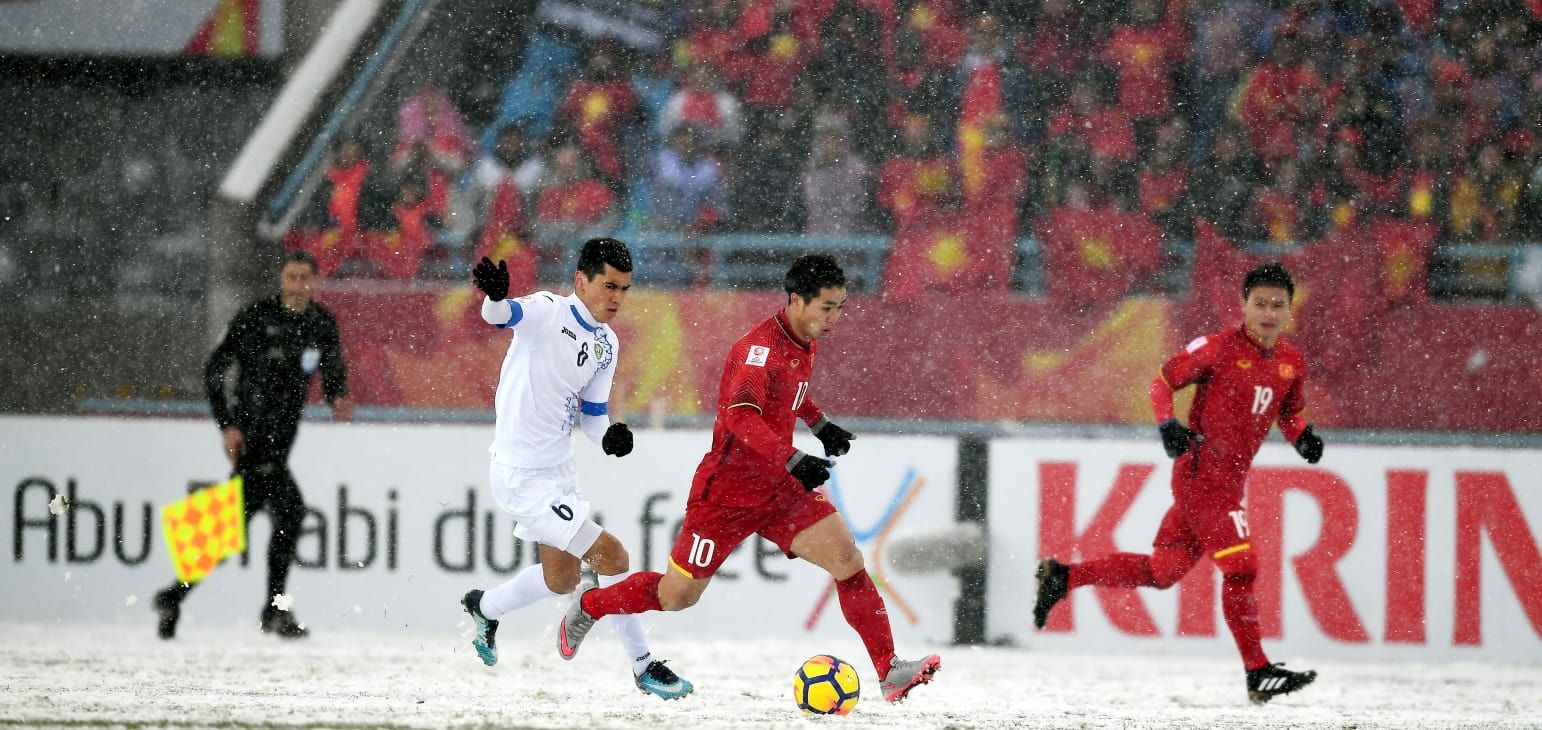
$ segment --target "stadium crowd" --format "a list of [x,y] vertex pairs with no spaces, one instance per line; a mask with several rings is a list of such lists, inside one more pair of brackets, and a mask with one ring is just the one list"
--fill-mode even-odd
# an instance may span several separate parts
[[472,120],[442,85],[417,88],[398,109],[394,149],[366,150],[353,138],[336,146],[311,222],[290,243],[315,251],[326,269],[367,277],[462,276],[477,256],[557,250],[583,232],[890,234],[899,258],[911,238],[926,238],[925,256],[957,263],[979,287],[1009,287],[1017,239],[1087,219],[1119,222],[1111,237],[1157,236],[1170,266],[1173,243],[1193,240],[1198,220],[1232,243],[1286,249],[1387,218],[1423,224],[1445,247],[1539,241],[1542,232],[1542,3],[1515,1],[1154,0],[1014,3],[959,0],[694,0],[680,13],[671,51],[651,57],[618,45],[534,32],[521,67],[492,114]]

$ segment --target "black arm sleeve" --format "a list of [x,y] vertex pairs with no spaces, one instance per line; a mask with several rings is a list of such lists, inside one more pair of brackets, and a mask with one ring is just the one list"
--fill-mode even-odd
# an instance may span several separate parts
[[340,333],[335,318],[329,315],[325,320],[326,324],[321,335],[321,365],[323,393],[329,403],[348,395],[346,368],[340,338]]
[[249,310],[243,310],[231,322],[224,338],[210,354],[206,362],[204,377],[206,392],[214,420],[219,428],[223,429],[234,424],[226,393],[226,380],[230,366],[237,360],[240,349],[246,340],[247,324]]

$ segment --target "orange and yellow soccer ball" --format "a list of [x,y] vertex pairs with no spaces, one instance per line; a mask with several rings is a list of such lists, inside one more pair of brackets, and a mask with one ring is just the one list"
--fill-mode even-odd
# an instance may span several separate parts
[[851,664],[829,655],[817,655],[805,661],[798,669],[793,679],[793,697],[798,707],[808,713],[831,715],[847,715],[856,708],[860,695],[860,680],[857,672]]

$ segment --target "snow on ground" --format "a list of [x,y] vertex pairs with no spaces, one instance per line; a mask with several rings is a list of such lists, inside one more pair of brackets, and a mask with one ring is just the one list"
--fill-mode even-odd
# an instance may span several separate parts
[[[483,668],[464,637],[453,630],[394,634],[327,631],[298,642],[284,642],[251,628],[185,626],[175,642],[160,642],[150,619],[138,625],[0,624],[0,727],[143,728],[641,728],[818,727],[1101,728],[1318,727],[1351,728],[1461,727],[1537,727],[1542,724],[1542,666],[1291,661],[1320,670],[1318,684],[1261,708],[1248,705],[1235,659],[1084,655],[1001,648],[942,648],[943,669],[934,682],[897,707],[881,702],[869,664],[857,644],[821,645],[802,639],[785,642],[693,642],[672,637],[655,639],[655,650],[699,686],[697,695],[667,704],[633,689],[610,636],[596,634],[573,662],[560,660],[549,640],[509,641],[496,668]],[[855,714],[845,718],[805,717],[790,702],[789,677],[802,658],[822,652],[837,652],[863,669],[864,697]]]

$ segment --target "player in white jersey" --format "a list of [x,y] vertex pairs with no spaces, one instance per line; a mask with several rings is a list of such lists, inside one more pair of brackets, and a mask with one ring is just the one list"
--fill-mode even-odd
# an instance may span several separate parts
[[[485,256],[472,272],[476,286],[487,295],[480,312],[488,323],[514,332],[497,387],[495,438],[491,446],[490,484],[494,500],[516,520],[515,537],[539,542],[541,562],[520,570],[512,579],[488,591],[471,590],[461,602],[477,625],[473,644],[486,665],[497,663],[495,635],[500,617],[526,605],[573,592],[580,580],[581,561],[593,567],[602,586],[614,585],[630,575],[628,554],[618,539],[590,519],[590,505],[579,490],[572,435],[575,424],[608,455],[627,456],[633,449],[633,435],[624,423],[609,423],[607,405],[619,354],[618,340],[608,324],[618,312],[631,285],[632,262],[627,245],[613,238],[595,238],[584,243],[574,273],[574,293],[565,297],[543,291],[508,300],[509,277],[505,261],[495,265]],[[634,679],[640,689],[668,700],[688,695],[694,687],[650,654],[639,615],[617,616],[616,631],[631,661]]]

